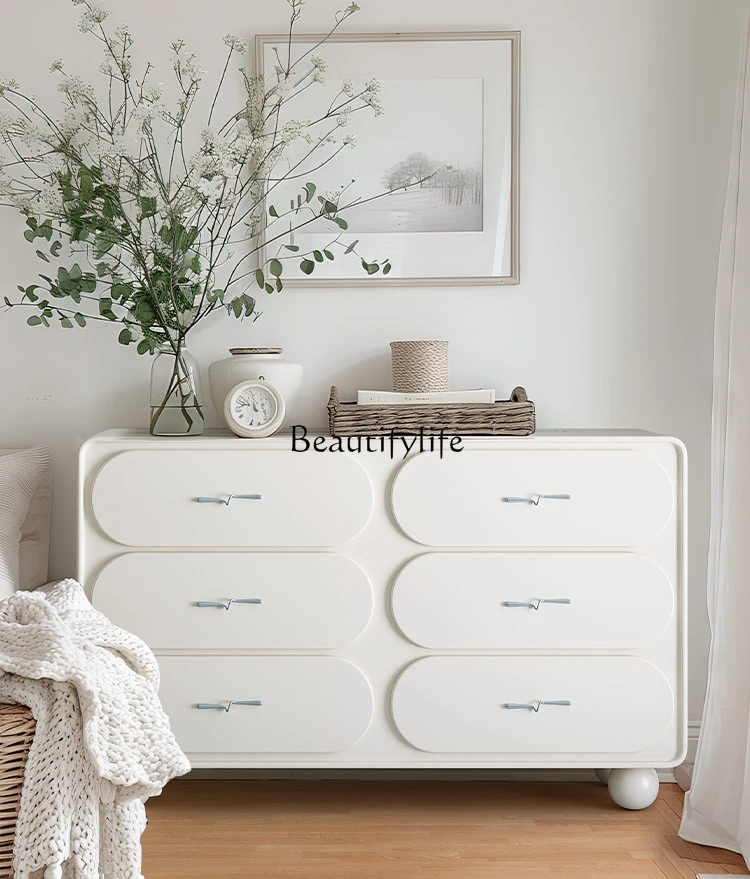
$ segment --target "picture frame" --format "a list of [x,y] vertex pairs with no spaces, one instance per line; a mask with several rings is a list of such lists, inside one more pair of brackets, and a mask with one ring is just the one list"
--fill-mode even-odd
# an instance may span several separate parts
[[[346,77],[361,81],[375,77],[383,86],[384,116],[361,123],[357,143],[342,171],[339,155],[331,173],[349,177],[360,188],[363,203],[379,182],[398,180],[399,169],[417,156],[438,169],[425,183],[400,189],[349,210],[350,235],[364,243],[373,258],[387,256],[394,268],[389,275],[364,276],[355,261],[342,259],[326,264],[315,277],[285,273],[284,283],[312,287],[405,286],[508,286],[520,283],[520,31],[333,34],[319,50],[326,63],[332,87]],[[274,47],[288,46],[290,34],[260,34],[256,36],[256,73],[268,76],[273,67]],[[293,34],[292,43],[304,50],[324,40],[325,34]],[[322,233],[306,233],[306,246],[322,247]],[[304,119],[304,105],[296,109]],[[273,257],[270,247],[262,255]]]

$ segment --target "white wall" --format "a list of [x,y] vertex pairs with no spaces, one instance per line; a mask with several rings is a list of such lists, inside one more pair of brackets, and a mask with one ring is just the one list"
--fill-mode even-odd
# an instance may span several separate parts
[[[335,381],[346,395],[359,386],[388,386],[388,342],[394,338],[433,337],[450,339],[453,386],[493,385],[504,393],[523,383],[537,404],[539,427],[639,427],[682,437],[691,453],[691,719],[700,718],[708,640],[704,603],[707,534],[713,290],[727,167],[741,13],[744,0],[362,0],[363,9],[351,26],[361,31],[521,29],[522,33],[522,285],[504,289],[446,289],[290,290],[261,303],[265,315],[254,325],[223,318],[197,333],[192,348],[204,364],[223,356],[230,345],[278,344],[306,367],[305,399],[298,418],[309,426],[323,425],[328,386]],[[52,573],[60,577],[74,571],[76,448],[87,436],[108,427],[145,425],[149,361],[118,345],[110,328],[93,326],[82,332],[28,328],[19,312],[0,316],[0,447],[49,441],[56,452]],[[223,33],[275,32],[285,24],[287,7],[283,0],[131,0],[120,6],[153,59],[178,34],[192,43],[207,68],[218,68]],[[10,4],[0,34],[0,76],[13,75],[42,96],[51,91],[46,72],[50,60],[63,56],[71,69],[95,70],[99,54],[76,29],[76,10],[60,0]],[[3,294],[33,281],[39,264],[20,234],[21,222],[1,213]],[[307,0],[305,27],[318,31],[345,0]]]

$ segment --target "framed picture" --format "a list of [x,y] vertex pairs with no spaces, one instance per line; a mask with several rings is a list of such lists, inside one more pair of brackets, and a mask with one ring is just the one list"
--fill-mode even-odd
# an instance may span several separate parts
[[[355,113],[346,129],[354,148],[336,151],[335,160],[314,169],[319,192],[346,193],[344,216],[348,234],[368,259],[389,259],[391,272],[367,278],[356,261],[337,258],[316,268],[315,277],[306,277],[296,265],[285,268],[284,281],[320,286],[369,284],[412,285],[507,285],[519,283],[519,94],[520,36],[519,31],[482,33],[335,34],[318,50],[326,65],[326,82],[302,91],[292,102],[295,119],[310,119],[339,94],[346,83],[378,80],[382,113]],[[257,71],[272,82],[279,52],[288,51],[289,34],[256,36]],[[323,248],[339,229],[323,219],[310,230],[296,230],[293,244],[305,252]],[[295,50],[313,52],[324,35],[298,34],[293,40]],[[270,259],[284,243],[277,239],[266,246],[265,255]],[[283,190],[274,194],[282,204],[296,196]],[[301,160],[294,154],[283,159],[290,165]]]

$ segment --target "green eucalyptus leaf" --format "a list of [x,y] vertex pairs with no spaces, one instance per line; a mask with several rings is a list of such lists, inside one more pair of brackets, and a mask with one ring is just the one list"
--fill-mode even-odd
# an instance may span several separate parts
[[277,210],[273,204],[269,208],[269,215],[275,218],[279,217]]
[[335,259],[334,255],[330,250],[326,249],[324,249],[323,253],[327,259],[332,261]]
[[285,249],[295,253],[299,251],[300,247],[297,245],[293,245],[289,244],[291,245],[284,245]]
[[86,327],[86,320],[84,316],[80,313],[75,313],[74,318],[75,322],[81,327]]
[[305,183],[306,197],[306,202],[309,203],[314,196],[317,189],[316,185],[311,182]]
[[339,226],[343,230],[348,230],[348,222],[341,217],[331,217],[330,219]]
[[315,266],[315,262],[309,259],[305,259],[301,261],[300,266],[301,271],[309,276],[314,270]]
[[383,274],[385,275],[389,274],[392,268],[392,266],[390,262],[386,262],[386,263],[383,267]]
[[154,216],[157,212],[157,198],[148,196],[150,197],[142,197],[140,201],[141,207],[141,214],[143,220]]
[[323,254],[318,250],[314,250],[313,254],[315,261],[320,263],[324,261],[324,259]]
[[264,288],[267,293],[270,294],[274,293],[274,288],[270,283],[266,283]]
[[139,342],[136,350],[139,355],[143,355],[147,353],[151,350],[149,343],[145,338]]
[[36,326],[40,325],[44,322],[41,317],[36,315],[31,315],[27,320],[27,324],[30,326]]
[[265,277],[263,272],[261,268],[258,268],[255,273],[255,278],[257,286],[262,289],[265,283]]
[[334,214],[338,211],[338,206],[333,202],[329,200],[324,200],[324,211],[329,214]]
[[36,237],[36,233],[34,229],[26,229],[23,234],[25,239],[29,242],[33,242]]
[[42,251],[37,249],[36,253],[37,257],[48,263],[49,263],[49,259],[46,254]]
[[59,239],[52,243],[50,248],[50,252],[54,258],[58,256],[62,248],[62,243]]
[[133,337],[130,328],[123,328],[120,332],[118,336],[118,342],[123,345],[129,345],[133,341]]
[[273,258],[268,265],[268,269],[271,275],[278,277],[282,274],[283,266],[280,260]]
[[132,295],[132,289],[129,285],[122,283],[117,283],[112,285],[110,292],[113,299],[121,301],[125,301]]
[[65,316],[60,318],[60,323],[62,327],[66,328],[73,328],[73,324],[69,318]]

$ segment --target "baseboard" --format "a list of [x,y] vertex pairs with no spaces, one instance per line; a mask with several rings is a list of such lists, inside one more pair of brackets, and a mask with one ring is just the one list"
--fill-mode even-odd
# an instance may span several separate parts
[[688,721],[687,754],[684,762],[690,764],[694,764],[701,727],[701,721]]
[[[343,770],[325,769],[195,769],[182,778],[189,780],[207,779],[220,780],[355,780],[398,781],[416,780],[455,781],[536,782],[598,782],[594,770],[582,769],[449,769],[444,770],[436,769],[347,769]],[[672,769],[657,770],[660,783],[675,783]]]

